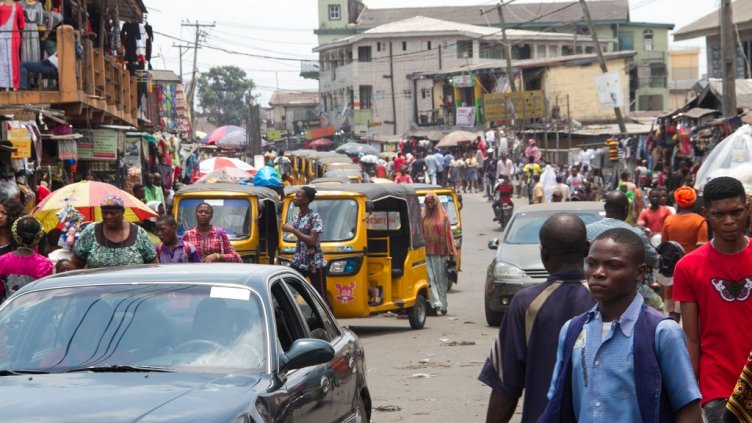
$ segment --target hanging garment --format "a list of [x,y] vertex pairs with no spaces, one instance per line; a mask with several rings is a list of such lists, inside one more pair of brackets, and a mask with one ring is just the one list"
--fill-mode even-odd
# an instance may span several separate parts
[[0,88],[20,88],[20,57],[21,39],[20,30],[25,29],[25,22],[22,7],[20,3],[14,3],[11,5],[4,3],[0,3]]
[[39,34],[39,28],[43,23],[43,18],[44,12],[42,3],[34,0],[24,0],[20,2],[25,16],[25,30],[22,34],[21,55],[21,62],[37,62],[41,61]]
[[127,69],[133,76],[138,67],[139,63],[137,49],[138,41],[141,36],[141,34],[138,23],[124,23],[121,30],[122,44],[124,48],[124,55]]

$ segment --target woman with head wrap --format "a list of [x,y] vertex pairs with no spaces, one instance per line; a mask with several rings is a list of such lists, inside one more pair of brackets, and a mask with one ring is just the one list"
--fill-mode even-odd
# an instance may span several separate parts
[[93,268],[152,263],[158,263],[156,251],[145,230],[138,226],[124,220],[125,209],[123,200],[120,196],[113,194],[107,194],[100,203],[101,212],[103,221],[88,225],[82,232],[74,247],[74,254],[72,262],[76,268]]
[[19,201],[14,198],[5,198],[0,201],[0,255],[8,253],[14,250],[15,246],[11,232],[12,227],[15,221],[24,214],[23,206]]
[[36,252],[35,248],[45,235],[42,224],[31,216],[22,216],[13,223],[11,233],[16,247],[13,252],[0,256],[0,293],[0,302],[25,285],[35,280],[53,274],[53,265],[50,260]]
[[553,191],[557,184],[556,179],[556,173],[551,165],[546,165],[540,177],[540,182],[543,186],[544,192],[544,202],[551,203]]
[[424,202],[425,206],[423,214],[422,225],[426,248],[426,257],[427,271],[431,292],[432,309],[444,315],[447,313],[447,295],[448,285],[447,258],[456,255],[455,245],[449,219],[446,212],[437,195],[430,191],[425,197]]
[[[694,207],[697,197],[696,191],[692,187],[682,186],[673,191],[678,213],[666,217],[662,231],[662,242],[674,241],[681,245],[686,255],[708,241],[708,226],[704,217],[693,212]],[[665,286],[664,296],[667,310],[672,317],[679,317],[679,306],[672,301],[672,290],[673,278],[668,278],[659,274],[658,281]]]

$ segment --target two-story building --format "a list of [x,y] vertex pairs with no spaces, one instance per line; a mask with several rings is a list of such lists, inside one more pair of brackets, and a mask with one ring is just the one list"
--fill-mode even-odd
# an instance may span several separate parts
[[[398,134],[410,130],[411,124],[420,121],[419,115],[427,116],[423,112],[435,110],[435,103],[450,101],[455,107],[477,106],[481,96],[470,87],[455,92],[451,86],[437,93],[432,80],[411,79],[409,75],[483,64],[495,64],[502,67],[505,62],[501,34],[497,28],[464,24],[419,16],[385,24],[355,35],[319,46],[313,50],[319,53],[321,71],[319,81],[324,126],[353,129],[357,133],[371,132],[379,134]],[[512,44],[511,57],[513,61],[558,57],[573,44],[574,34],[508,29],[507,34],[508,42]],[[591,55],[596,48],[589,37],[579,36],[578,43]],[[604,49],[615,40],[604,38],[600,48]],[[434,121],[436,116],[432,115],[426,118]]]
[[[632,22],[629,13],[629,0],[602,0],[587,2],[594,27],[600,41],[606,40],[604,51],[636,51],[629,65],[631,84],[629,92],[629,110],[664,110],[668,108],[668,31],[674,28],[671,24]],[[362,0],[319,0],[319,25],[315,32],[322,46],[332,42],[364,33],[378,27],[418,16],[498,29],[500,25],[496,8],[488,5],[464,6],[388,8],[376,9],[369,8]],[[565,2],[513,3],[503,5],[505,20],[508,29],[520,29],[573,35],[569,42],[561,45],[556,55],[576,55],[589,53],[590,30],[585,22],[580,1]],[[314,68],[308,63],[301,73],[304,77],[317,78],[323,70]],[[543,56],[535,52],[529,58],[538,58]]]
[[278,130],[286,131],[290,134],[296,134],[307,129],[316,128],[320,127],[320,118],[319,114],[320,104],[319,92],[314,90],[280,90],[274,92],[269,102],[271,109],[271,118],[274,128]]

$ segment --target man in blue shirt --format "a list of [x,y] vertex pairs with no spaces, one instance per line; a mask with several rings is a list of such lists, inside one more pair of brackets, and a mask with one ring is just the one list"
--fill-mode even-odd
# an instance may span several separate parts
[[676,322],[647,307],[635,288],[641,283],[646,271],[644,248],[641,239],[629,229],[617,228],[605,231],[595,239],[588,253],[586,273],[590,290],[597,304],[588,312],[568,321],[561,329],[558,343],[556,365],[548,394],[549,400],[540,422],[648,422],[701,422],[700,396],[682,330]]
[[177,225],[175,219],[169,215],[164,215],[157,218],[156,228],[156,232],[162,242],[157,247],[157,252],[160,263],[164,264],[185,263],[200,263],[202,258],[194,245],[183,240],[181,236],[177,235]]
[[547,282],[519,291],[513,298],[501,324],[498,337],[478,379],[492,388],[487,413],[486,422],[508,422],[512,417],[520,397],[525,389],[522,422],[536,422],[547,404],[546,391],[555,363],[556,334],[568,319],[591,308],[594,302],[586,286],[583,264],[588,248],[585,225],[576,215],[561,213],[550,217],[542,226],[539,233],[541,245],[540,253],[543,264],[550,275]]

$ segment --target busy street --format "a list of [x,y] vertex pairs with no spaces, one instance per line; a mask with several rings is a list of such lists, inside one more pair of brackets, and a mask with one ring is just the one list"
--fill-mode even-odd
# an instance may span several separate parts
[[475,422],[498,423],[752,423],[752,0],[310,0],[237,2],[228,8],[195,0],[0,0],[0,390],[2,423],[384,423]]

